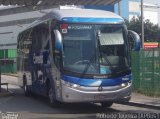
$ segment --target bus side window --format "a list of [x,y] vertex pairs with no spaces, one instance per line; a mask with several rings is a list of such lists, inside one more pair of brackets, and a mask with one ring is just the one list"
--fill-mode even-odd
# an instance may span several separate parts
[[59,59],[58,61],[59,57],[58,59],[58,54],[55,50],[55,35],[53,31],[51,31],[51,38],[53,46],[52,44],[53,54],[53,56],[54,62],[58,69],[59,67],[60,69],[59,64]]
[[42,31],[41,35],[42,33],[42,50],[49,50],[49,28],[43,28]]
[[[34,80],[42,80],[44,75],[43,76],[44,70],[42,63],[43,64],[47,64],[48,58],[49,47],[47,47],[48,45],[49,40],[48,36],[49,32],[49,27],[47,23],[42,23],[44,24],[40,24],[33,29],[33,39],[32,52],[33,58],[32,56],[32,61],[34,65],[34,70],[33,72]],[[48,53],[47,51],[48,49]]]
[[28,60],[29,56],[30,52],[31,52],[32,38],[32,29],[28,29],[30,30],[24,32],[23,37],[23,49],[22,49],[24,54],[25,54],[26,59],[25,57],[24,59],[24,70],[27,71],[29,70],[29,58]]
[[35,53],[39,52],[40,48],[41,50],[42,44],[41,31],[39,27],[40,26],[38,26],[34,28],[33,35],[34,33],[33,42],[33,46],[32,47],[33,53]]
[[33,33],[34,31],[33,35],[34,33],[33,43],[33,47],[32,45],[33,51],[33,53],[38,53],[38,54],[44,51],[49,50],[49,28],[48,24],[44,24],[46,23],[42,24],[41,24],[36,27],[35,26]]
[[51,32],[51,36],[52,46],[53,56],[54,62],[58,69],[60,69],[60,53],[57,52],[55,48],[56,46],[55,47],[56,43],[55,45],[56,40],[55,42],[56,39],[55,38],[54,29],[56,29],[56,23],[54,20],[51,25],[51,30],[52,28]]
[[53,56],[55,59],[55,51],[54,53],[55,49],[55,35],[53,31],[51,31],[51,40],[52,46]]

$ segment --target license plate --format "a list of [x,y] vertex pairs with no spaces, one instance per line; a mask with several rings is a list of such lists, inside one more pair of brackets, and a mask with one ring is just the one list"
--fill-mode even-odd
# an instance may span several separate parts
[[94,99],[98,100],[102,100],[106,98],[106,95],[96,95],[95,94]]

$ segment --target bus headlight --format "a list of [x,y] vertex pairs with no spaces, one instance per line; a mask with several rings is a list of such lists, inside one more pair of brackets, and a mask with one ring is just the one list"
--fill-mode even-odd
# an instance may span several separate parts
[[126,86],[126,83],[122,83],[121,86],[124,87]]
[[132,81],[130,81],[128,82],[122,83],[121,86],[124,87],[128,86],[132,84]]
[[80,85],[68,82],[68,81],[61,80],[61,82],[62,84],[68,86],[66,87],[76,88],[80,87]]

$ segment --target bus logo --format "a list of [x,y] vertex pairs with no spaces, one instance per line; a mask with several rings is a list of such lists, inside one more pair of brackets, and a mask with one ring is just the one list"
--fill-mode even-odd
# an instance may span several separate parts
[[100,85],[100,87],[98,87],[98,91],[103,91],[103,89]]

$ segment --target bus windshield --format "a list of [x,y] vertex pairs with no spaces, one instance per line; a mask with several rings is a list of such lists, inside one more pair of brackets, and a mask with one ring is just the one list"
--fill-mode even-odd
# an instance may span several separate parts
[[61,30],[63,38],[63,66],[64,70],[82,74],[110,74],[118,72],[122,70],[124,70],[129,67],[128,63],[127,48],[126,41],[127,41],[124,34],[124,29],[122,25],[96,25],[76,24],[62,24],[61,26]]

